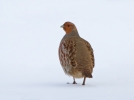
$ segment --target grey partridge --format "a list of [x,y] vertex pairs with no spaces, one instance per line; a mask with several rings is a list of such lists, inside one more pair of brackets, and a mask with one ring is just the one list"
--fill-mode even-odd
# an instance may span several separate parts
[[92,74],[94,66],[94,57],[93,50],[89,42],[79,36],[76,26],[73,23],[69,22],[65,22],[61,27],[63,28],[66,33],[62,39],[60,43],[59,50],[59,59],[62,67],[65,73],[66,74],[73,77],[73,84],[77,84],[75,80],[75,78],[81,78],[85,77],[84,78],[82,85],[85,85],[85,82],[86,78],[92,78]]

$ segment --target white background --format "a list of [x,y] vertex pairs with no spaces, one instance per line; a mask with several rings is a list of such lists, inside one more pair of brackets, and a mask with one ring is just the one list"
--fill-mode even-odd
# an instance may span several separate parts
[[[68,0],[66,1],[60,0],[0,0],[0,100],[76,100],[74,99],[81,100],[134,100],[134,72],[133,74],[134,66],[134,1],[130,0],[73,0]],[[91,78],[86,80],[86,86],[81,86],[83,79],[77,79],[77,85],[70,84],[66,84],[67,82],[71,83],[73,81],[72,77],[69,77],[65,75],[59,62],[58,53],[58,49],[60,41],[65,33],[60,27],[65,21],[70,21],[75,24],[81,37],[89,41],[94,49],[95,59],[95,66],[92,80]]]

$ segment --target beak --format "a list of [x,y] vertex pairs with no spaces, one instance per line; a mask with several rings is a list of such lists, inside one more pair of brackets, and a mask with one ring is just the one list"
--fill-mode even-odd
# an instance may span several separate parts
[[63,25],[59,26],[62,28],[65,26]]

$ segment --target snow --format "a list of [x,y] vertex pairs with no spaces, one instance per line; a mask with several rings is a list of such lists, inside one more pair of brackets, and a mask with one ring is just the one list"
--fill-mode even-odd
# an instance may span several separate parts
[[[133,62],[134,56],[134,38],[134,27],[134,1],[130,0],[96,0],[92,1],[86,0],[82,1],[70,0],[65,1],[59,0],[52,1],[42,0],[23,0],[17,1],[1,0],[0,3],[0,70],[0,100],[76,100],[74,99],[81,100],[134,100],[133,92],[134,94],[134,75],[133,71],[134,61]],[[83,79],[76,79],[77,85],[67,84],[67,82],[71,83],[73,81],[72,77],[65,75],[59,62],[58,53],[58,47],[61,39],[65,33],[60,27],[65,21],[69,21],[73,22],[77,26],[80,36],[84,38],[90,42],[94,50],[95,58],[95,66],[92,79],[86,79],[86,86],[81,86]]]

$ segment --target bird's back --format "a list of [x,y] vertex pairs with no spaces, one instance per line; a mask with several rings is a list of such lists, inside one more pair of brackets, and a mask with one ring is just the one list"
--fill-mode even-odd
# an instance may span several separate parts
[[78,64],[77,68],[86,69],[90,69],[90,73],[92,73],[92,70],[94,66],[94,57],[93,50],[90,44],[88,44],[90,43],[85,40],[81,38],[79,39],[77,39],[76,42],[76,46],[77,50],[76,55],[76,57],[77,55],[76,60]]

